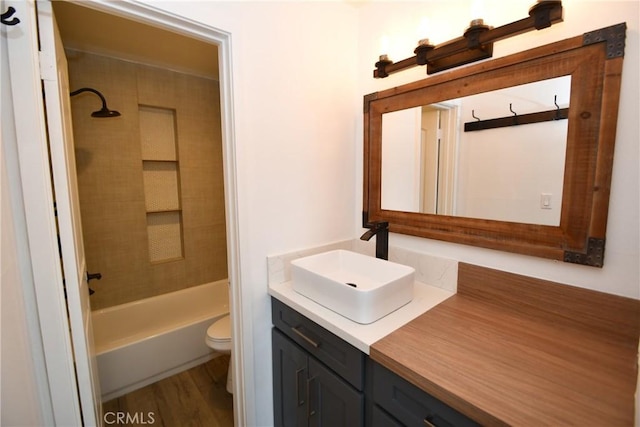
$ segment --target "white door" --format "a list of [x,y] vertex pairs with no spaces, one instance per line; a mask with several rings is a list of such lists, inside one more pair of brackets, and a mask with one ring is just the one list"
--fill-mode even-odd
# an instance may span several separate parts
[[421,137],[421,212],[446,215],[452,215],[454,211],[454,193],[456,162],[457,120],[457,107],[444,104],[438,104],[423,108],[421,123],[422,132]]
[[59,234],[70,327],[74,351],[75,367],[82,411],[83,425],[88,426],[100,425],[101,416],[100,392],[93,341],[89,295],[79,205],[71,116],[67,62],[50,1],[41,1],[37,3],[38,15],[38,27],[41,49],[41,77],[43,82],[54,189],[57,211]]
[[438,196],[439,156],[440,139],[439,118],[439,110],[424,108],[422,113],[421,128],[421,154],[422,158],[421,165],[422,172],[421,173],[421,212],[433,214],[439,213],[437,204]]

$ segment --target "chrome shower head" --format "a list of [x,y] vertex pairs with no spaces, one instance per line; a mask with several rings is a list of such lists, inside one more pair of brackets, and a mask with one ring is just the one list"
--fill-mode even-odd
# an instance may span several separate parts
[[100,118],[104,118],[117,117],[121,115],[117,110],[111,110],[107,108],[106,101],[104,97],[100,92],[95,89],[84,87],[86,88],[81,88],[70,93],[71,98],[72,97],[81,93],[86,92],[90,92],[96,94],[101,99],[102,103],[102,107],[100,110],[92,112],[91,115],[93,117]]

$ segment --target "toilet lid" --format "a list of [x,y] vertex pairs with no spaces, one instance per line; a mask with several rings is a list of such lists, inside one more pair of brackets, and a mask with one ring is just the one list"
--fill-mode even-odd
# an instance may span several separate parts
[[230,331],[230,316],[226,315],[213,323],[207,330],[207,334],[208,338],[215,341],[222,340],[230,340],[231,336]]

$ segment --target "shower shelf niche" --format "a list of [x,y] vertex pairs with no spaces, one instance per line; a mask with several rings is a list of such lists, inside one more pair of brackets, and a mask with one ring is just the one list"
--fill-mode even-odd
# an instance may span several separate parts
[[182,217],[180,194],[179,163],[177,155],[177,141],[175,129],[175,110],[148,106],[139,106],[141,148],[142,152],[142,170],[144,187],[150,262],[154,263],[171,261],[183,258]]

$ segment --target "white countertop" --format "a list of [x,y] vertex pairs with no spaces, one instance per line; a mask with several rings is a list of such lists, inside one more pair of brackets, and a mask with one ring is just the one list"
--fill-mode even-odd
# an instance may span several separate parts
[[269,285],[268,293],[272,296],[349,343],[368,355],[370,346],[374,343],[445,300],[455,294],[453,292],[418,282],[414,283],[414,296],[411,302],[382,318],[370,324],[360,324],[350,320],[309,299],[293,290],[291,281]]

